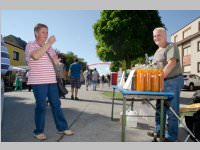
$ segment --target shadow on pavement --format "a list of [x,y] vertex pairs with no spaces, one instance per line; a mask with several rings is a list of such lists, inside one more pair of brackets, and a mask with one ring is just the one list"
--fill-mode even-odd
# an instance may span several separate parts
[[[6,96],[5,99],[3,119],[1,129],[1,142],[39,142],[33,138],[33,130],[35,126],[34,123],[34,104],[33,100],[25,98]],[[82,132],[82,136],[88,138],[88,141],[93,141],[96,131],[96,135],[105,134],[97,137],[96,141],[105,141],[107,136],[106,133],[112,135],[119,134],[119,140],[120,138],[120,128],[113,128],[113,130],[109,128],[110,124],[115,127],[116,122],[111,122],[110,117],[105,116],[98,113],[87,113],[83,111],[80,111],[76,109],[66,108],[62,108],[64,114],[68,122],[68,126],[72,128],[75,132],[75,135],[67,138],[74,142],[79,142],[79,140],[75,138],[76,134],[81,134]],[[46,106],[46,117],[45,132],[48,138],[47,142],[56,142],[61,136],[56,134],[57,132],[53,119],[50,106]],[[64,136],[61,140],[66,140]],[[116,126],[119,126],[118,122]],[[109,140],[112,141],[112,138]]]

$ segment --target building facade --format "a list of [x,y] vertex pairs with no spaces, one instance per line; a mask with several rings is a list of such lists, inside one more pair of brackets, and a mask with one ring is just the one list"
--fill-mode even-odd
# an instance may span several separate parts
[[181,64],[183,68],[183,72],[199,75],[200,77],[200,17],[198,17],[190,23],[185,26],[176,32],[171,35],[171,41],[177,44],[178,47],[180,51],[181,60]]
[[8,51],[10,58],[10,65],[15,66],[24,66],[25,64],[24,52],[25,50],[21,47],[14,45],[8,42],[5,42],[5,45],[8,50]]

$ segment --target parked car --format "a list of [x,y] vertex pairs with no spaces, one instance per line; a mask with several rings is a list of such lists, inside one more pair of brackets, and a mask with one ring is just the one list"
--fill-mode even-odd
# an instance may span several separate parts
[[192,91],[195,89],[200,88],[200,77],[198,75],[192,74],[183,74],[184,80],[184,89],[188,89]]

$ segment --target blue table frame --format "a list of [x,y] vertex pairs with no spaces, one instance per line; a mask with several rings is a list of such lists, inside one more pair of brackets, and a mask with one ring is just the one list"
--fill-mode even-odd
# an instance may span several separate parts
[[161,100],[160,120],[160,141],[164,141],[164,127],[163,123],[164,105],[164,100],[174,96],[174,93],[172,92],[148,92],[138,91],[126,90],[121,87],[113,85],[112,87],[113,89],[112,107],[111,116],[111,120],[113,120],[114,103],[115,97],[115,91],[116,89],[120,91],[122,93],[123,97],[123,108],[122,123],[121,140],[123,143],[125,140],[125,132],[126,114],[126,101],[129,100],[134,101],[138,99],[156,100],[159,99]]

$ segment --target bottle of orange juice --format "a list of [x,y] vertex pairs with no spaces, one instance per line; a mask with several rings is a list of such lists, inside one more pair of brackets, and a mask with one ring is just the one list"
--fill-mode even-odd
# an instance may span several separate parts
[[136,91],[140,91],[140,84],[139,80],[141,71],[139,70],[141,69],[139,65],[136,72]]
[[137,82],[137,75],[138,65],[136,64],[134,68],[135,70],[134,74],[132,78],[132,85],[131,89],[134,90],[136,90]]
[[159,90],[160,92],[164,92],[164,74],[163,67],[161,66],[159,66]]
[[152,70],[151,79],[151,88],[153,92],[158,92],[160,88],[159,87],[159,74],[158,69],[156,65],[155,64]]
[[136,86],[136,90],[139,91],[143,91],[144,87],[144,83],[143,74],[143,69],[141,65],[140,64],[137,70],[136,79],[137,77]]
[[140,91],[145,91],[145,83],[146,75],[145,70],[146,66],[144,65],[142,65],[141,70],[140,83]]
[[151,91],[151,67],[148,65],[145,70],[144,84],[144,90],[147,91]]

